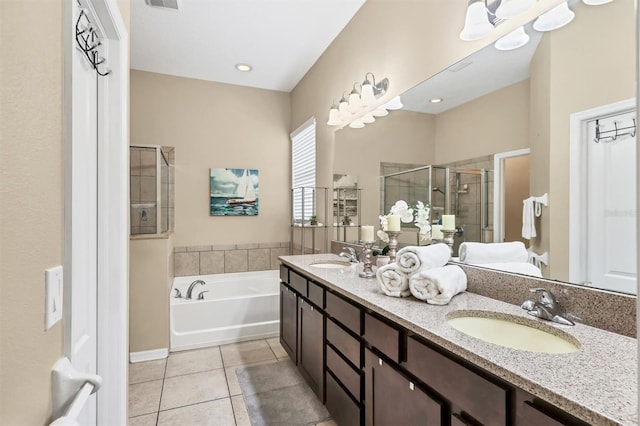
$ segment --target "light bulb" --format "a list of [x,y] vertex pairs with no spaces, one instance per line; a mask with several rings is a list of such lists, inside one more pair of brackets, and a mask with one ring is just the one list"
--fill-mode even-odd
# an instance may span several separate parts
[[541,32],[554,30],[562,27],[572,21],[575,16],[575,14],[568,6],[566,1],[539,16],[533,24],[533,28],[537,31],[541,31]]
[[530,37],[525,31],[523,25],[515,30],[503,37],[498,40],[495,44],[495,48],[499,50],[506,51],[516,49],[523,46],[528,43]]
[[466,14],[464,27],[459,36],[463,41],[470,41],[477,40],[489,34],[494,27],[489,21],[486,7],[483,1],[479,1],[469,5]]

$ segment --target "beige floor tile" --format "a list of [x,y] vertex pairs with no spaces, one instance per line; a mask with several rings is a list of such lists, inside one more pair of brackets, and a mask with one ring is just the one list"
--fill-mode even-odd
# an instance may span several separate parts
[[127,422],[127,426],[156,426],[158,414],[156,411],[155,413],[129,418]]
[[[242,391],[239,384],[237,375],[236,370],[240,366],[229,367],[225,368],[225,372],[229,389],[230,395],[232,396],[237,395],[241,395]],[[269,360],[250,364],[246,364],[241,367],[243,367],[256,365],[265,364],[276,362],[276,360]]]
[[237,366],[270,360],[277,360],[265,339],[256,341],[252,341],[226,345],[220,347],[222,355],[223,361],[225,367]]
[[210,425],[223,426],[235,426],[234,414],[230,398],[225,398],[217,400],[159,412],[158,426]]
[[219,347],[210,348],[170,353],[167,363],[166,377],[170,377],[222,368],[223,366]]
[[336,422],[334,420],[330,419],[331,420],[327,420],[320,423],[317,423],[316,426],[338,426]]
[[250,419],[246,407],[243,395],[237,395],[231,397],[232,404],[235,417],[236,425],[239,426],[251,426]]
[[277,358],[283,358],[288,356],[287,352],[285,350],[280,343],[279,338],[280,337],[277,337],[273,338],[267,339],[267,342],[271,348]]
[[156,360],[129,364],[129,384],[134,384],[154,380],[163,379],[165,374],[166,359]]
[[153,413],[158,411],[162,389],[163,380],[156,380],[137,384],[129,385],[129,416],[133,417],[145,414]]
[[229,397],[229,393],[223,368],[221,369],[173,377],[169,377],[165,379],[160,409],[165,410],[212,400]]

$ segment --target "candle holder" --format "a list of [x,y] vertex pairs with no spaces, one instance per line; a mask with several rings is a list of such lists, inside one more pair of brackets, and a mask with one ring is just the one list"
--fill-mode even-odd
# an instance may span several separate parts
[[388,242],[389,250],[388,254],[390,259],[390,263],[392,263],[396,261],[396,250],[398,242],[398,237],[400,233],[400,231],[386,231],[387,234],[389,238],[389,244]]
[[442,229],[441,232],[442,232],[444,237],[442,241],[449,246],[451,254],[452,257],[453,255],[454,233],[455,235],[456,231],[455,229]]
[[372,271],[372,266],[371,259],[372,249],[374,242],[373,241],[369,242],[363,242],[364,248],[364,261],[363,259],[364,266],[363,271],[359,273],[359,276],[363,278],[372,278],[376,276],[376,273]]

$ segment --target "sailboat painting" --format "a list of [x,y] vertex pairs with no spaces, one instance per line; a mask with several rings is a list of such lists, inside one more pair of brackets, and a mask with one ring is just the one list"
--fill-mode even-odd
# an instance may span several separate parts
[[259,177],[257,169],[212,168],[210,168],[210,216],[251,216],[258,215],[259,199]]

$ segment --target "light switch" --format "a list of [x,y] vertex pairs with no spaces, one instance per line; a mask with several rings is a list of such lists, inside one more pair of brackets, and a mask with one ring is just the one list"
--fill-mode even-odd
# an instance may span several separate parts
[[56,323],[62,319],[63,299],[63,270],[62,266],[57,266],[45,270],[45,330],[49,329]]

